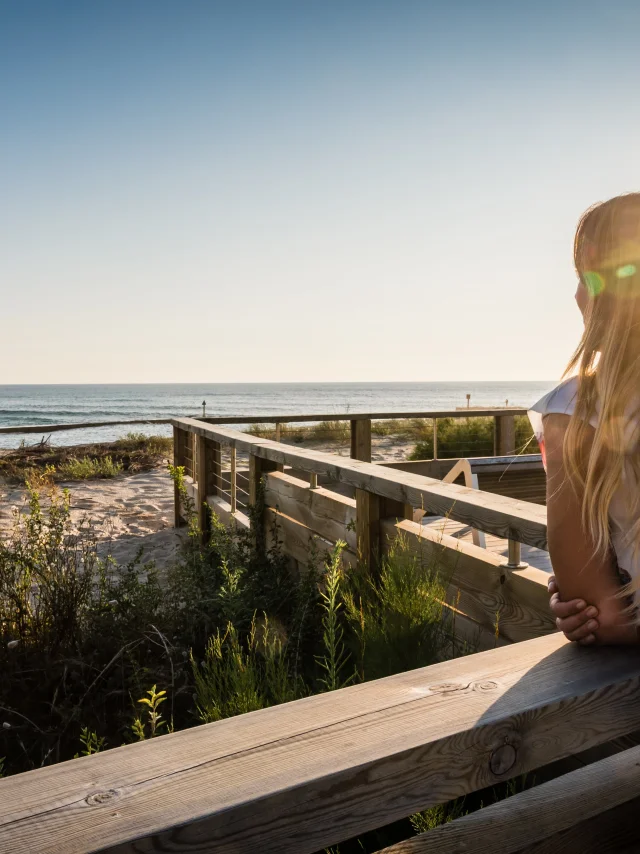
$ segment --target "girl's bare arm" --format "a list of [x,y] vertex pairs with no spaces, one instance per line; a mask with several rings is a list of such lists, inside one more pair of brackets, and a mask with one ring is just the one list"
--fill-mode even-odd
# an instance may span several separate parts
[[548,541],[551,560],[560,596],[564,600],[582,599],[598,609],[598,627],[594,633],[598,644],[629,644],[638,642],[637,630],[624,612],[625,602],[618,596],[620,585],[612,555],[596,555],[593,541],[583,524],[581,508],[582,497],[570,482],[563,462],[563,438],[570,417],[554,414],[545,417],[544,422],[547,474]]

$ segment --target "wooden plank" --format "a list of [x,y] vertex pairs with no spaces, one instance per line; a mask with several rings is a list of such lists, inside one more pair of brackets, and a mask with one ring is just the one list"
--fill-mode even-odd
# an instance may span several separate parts
[[497,407],[491,408],[440,410],[434,410],[414,412],[386,412],[310,414],[286,414],[251,416],[247,415],[206,417],[197,419],[207,424],[218,425],[245,424],[265,424],[311,422],[365,420],[387,420],[449,418],[491,417],[508,413],[512,415],[525,415],[529,411],[525,408],[511,407]]
[[380,498],[377,494],[361,489],[356,489],[356,537],[358,561],[370,572],[375,572],[380,555]]
[[[470,542],[472,541],[471,530],[470,526],[442,517],[422,517],[421,526],[428,529],[437,534],[445,534],[454,538]],[[549,552],[525,545],[522,549],[522,559],[536,569],[542,570],[546,573],[553,572]],[[508,555],[508,541],[489,534],[485,536],[487,551],[500,558],[500,562],[506,562]]]
[[513,414],[499,416],[495,418],[496,451],[497,455],[510,455],[515,453],[515,420]]
[[[173,430],[173,463],[174,467],[184,466],[184,442],[185,432],[174,425]],[[174,483],[174,526],[177,528],[184,526],[185,522],[181,510],[181,500],[177,484]]]
[[356,513],[356,501],[321,487],[311,489],[309,484],[286,473],[273,472],[267,476],[266,502],[286,515],[302,523],[319,535],[335,543],[339,539],[344,540],[355,554],[357,547],[356,532],[347,528],[354,524]]
[[258,850],[264,854],[307,854],[425,808],[520,774],[613,737],[640,728],[639,679],[636,649],[580,649],[555,634],[536,640],[451,661],[363,685],[305,699],[0,780],[0,851],[76,854],[93,851],[127,854],[175,850],[241,854]]
[[197,435],[196,467],[197,465],[196,481],[198,488],[198,500],[197,507],[199,528],[206,540],[208,521],[207,506],[206,502],[208,497],[217,495],[221,484],[221,454],[219,442]]
[[541,634],[557,632],[549,609],[546,573],[531,567],[515,571],[506,570],[503,559],[477,546],[409,521],[395,523],[391,520],[384,520],[380,523],[383,548],[387,548],[400,533],[409,549],[423,561],[437,566],[448,584],[448,600],[491,632],[497,624],[500,635],[511,641],[520,641],[537,637]]
[[[473,472],[482,475],[483,472],[499,473],[519,471],[544,470],[540,454],[524,454],[499,457],[473,457],[469,459]],[[412,472],[433,478],[442,479],[448,472],[461,458],[449,458],[433,460],[412,460],[378,462],[377,465],[403,471]]]
[[259,485],[263,475],[276,470],[276,463],[264,458],[253,455],[249,457],[249,472],[247,478],[249,489],[249,501],[252,505],[256,503]]
[[[296,520],[271,508],[266,508],[265,513],[265,522],[267,542],[268,547],[274,545],[277,539],[285,555],[297,561],[300,566],[307,567],[314,553],[317,557],[317,566],[319,570],[335,543],[321,536]],[[343,563],[347,566],[355,567],[357,563],[356,553],[345,548],[342,554]]]
[[[446,631],[450,641],[442,651],[442,661],[449,660],[456,657],[494,649],[512,644],[511,642],[493,630],[490,630],[475,620],[460,611],[450,602],[446,602]],[[454,603],[457,597],[453,597]]]
[[371,462],[371,421],[367,419],[361,420],[351,420],[350,425],[350,430],[351,446],[350,455],[352,459],[360,460],[366,462]]
[[171,419],[129,419],[127,420],[117,420],[85,422],[58,424],[25,425],[13,426],[6,426],[0,427],[0,434],[14,434],[49,433],[90,428],[143,424],[171,424]]
[[[457,410],[435,412],[431,411],[414,413],[409,412],[324,414],[251,416],[246,415],[234,416],[207,417],[199,419],[205,423],[218,425],[233,424],[242,424],[316,422],[335,420],[348,421],[366,419],[403,419],[445,417],[455,418],[468,417],[488,417],[505,412],[503,408],[490,408],[483,410],[475,410],[471,413]],[[146,424],[171,424],[173,419],[146,419],[137,419],[51,424],[7,426],[0,427],[0,434],[48,433],[89,428],[123,425]],[[527,414],[527,409],[509,408],[510,413],[516,415]]]
[[196,433],[201,432],[245,450],[260,458],[326,475],[339,482],[417,507],[422,507],[438,515],[449,516],[488,533],[546,549],[546,507],[519,501],[453,484],[444,484],[440,481],[355,460],[346,460],[324,452],[307,450],[248,436],[237,431],[205,425],[192,419],[174,419],[175,424]]
[[250,522],[247,515],[238,510],[232,511],[231,504],[222,497],[218,496],[209,496],[207,502],[220,521],[226,525],[235,526],[240,529],[248,530],[250,527]]
[[[634,799],[640,799],[640,747],[635,747],[549,781],[400,843],[383,849],[378,854],[456,854],[469,851],[479,854],[512,854],[525,848],[529,851],[583,852],[584,848],[558,844],[551,848],[547,845],[542,848],[535,844],[571,828],[570,835],[575,838],[574,826]],[[637,821],[637,807],[636,803],[635,840],[640,842],[640,826]]]
[[519,850],[518,854],[572,854],[577,851],[581,854],[636,854],[640,848],[640,830],[638,820],[640,809],[640,798],[635,798],[613,809],[578,824],[547,839]]
[[237,509],[237,463],[236,448],[233,446],[230,450],[230,471],[229,475],[230,483],[230,498],[231,512],[234,513]]

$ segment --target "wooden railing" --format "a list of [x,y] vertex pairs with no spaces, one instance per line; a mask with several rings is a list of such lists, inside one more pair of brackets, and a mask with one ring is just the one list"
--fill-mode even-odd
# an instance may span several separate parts
[[[384,850],[388,854],[532,852],[544,839],[544,851],[632,851],[640,790],[640,748],[614,753],[621,745],[610,742],[640,729],[640,671],[635,650],[577,648],[555,632],[546,607],[545,575],[530,569],[512,571],[473,544],[433,538],[404,516],[408,505],[423,506],[484,531],[540,547],[546,544],[545,507],[363,462],[296,448],[189,419],[175,419],[176,464],[190,463],[189,487],[203,518],[208,504],[234,525],[245,521],[227,498],[223,465],[233,471],[236,452],[248,453],[250,488],[254,499],[262,477],[266,483],[265,525],[274,521],[296,531],[301,559],[311,534],[330,544],[356,524],[350,543],[357,559],[384,549],[386,540],[400,532],[426,557],[451,557],[450,586],[458,590],[457,607],[466,618],[484,627],[493,608],[501,615],[497,648],[372,682],[300,700],[0,780],[0,852],[133,854],[137,852],[188,851],[222,854],[310,854],[432,806],[533,771],[541,785]],[[315,485],[319,474],[356,488],[356,501]],[[533,637],[504,650],[499,644]]]
[[[200,420],[213,425],[274,425],[275,433],[280,436],[282,425],[329,422],[345,422],[349,424],[351,453],[352,458],[371,461],[371,426],[373,421],[407,420],[414,419],[428,420],[432,422],[434,458],[438,458],[438,420],[446,418],[494,418],[494,455],[510,455],[516,452],[515,429],[515,416],[527,414],[524,408],[508,407],[510,408],[462,409],[434,411],[319,414],[260,415],[204,417]],[[0,426],[0,435],[43,434],[80,429],[143,424],[150,425],[162,425],[171,423],[171,419],[131,419],[59,424]]]
[[[640,728],[639,671],[636,652],[619,649],[579,649],[557,634],[474,655],[228,719],[0,780],[0,852],[37,852],[41,854],[127,854],[168,851],[214,852],[220,854],[310,854],[418,811],[531,771],[542,781],[556,772],[542,767]],[[636,827],[637,798],[640,793],[637,747],[583,768],[578,760],[565,761],[565,775],[386,850],[388,854],[470,852],[497,854],[518,851],[563,832],[563,838],[543,851],[631,851],[610,844],[594,849],[585,844],[597,835],[593,817],[614,815],[617,840],[621,833],[620,803]],[[565,835],[571,827],[583,844]]]
[[[261,478],[266,478],[265,529],[269,537],[275,524],[284,552],[300,564],[308,560],[310,540],[328,549],[339,539],[348,543],[343,558],[353,566],[372,567],[400,534],[408,547],[426,561],[438,562],[448,582],[448,606],[455,609],[456,628],[461,637],[472,638],[483,647],[535,637],[556,630],[548,610],[547,573],[525,565],[496,554],[413,521],[414,507],[461,522],[473,528],[518,543],[546,549],[546,507],[358,460],[291,446],[192,419],[173,419],[175,464],[187,470],[189,491],[199,515],[201,530],[206,530],[209,505],[224,523],[248,524],[247,516],[232,509],[229,495],[235,474],[222,466],[223,453],[248,453],[248,501],[253,504]],[[318,476],[355,489],[355,500],[314,485]],[[179,525],[184,514],[177,501],[176,518]]]

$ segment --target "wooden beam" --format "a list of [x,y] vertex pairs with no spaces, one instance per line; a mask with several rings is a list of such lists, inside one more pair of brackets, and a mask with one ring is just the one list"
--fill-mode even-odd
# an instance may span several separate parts
[[513,571],[506,570],[502,558],[472,544],[410,521],[396,522],[385,519],[380,524],[382,547],[385,551],[400,535],[404,539],[406,547],[427,565],[437,568],[448,589],[447,601],[491,631],[498,629],[500,635],[511,641],[526,640],[557,631],[548,606],[547,573],[532,567]]
[[444,484],[438,480],[355,460],[347,460],[328,453],[297,448],[250,436],[227,428],[211,427],[191,419],[174,419],[175,424],[197,434],[201,433],[248,451],[257,457],[324,475],[330,478],[373,493],[424,509],[437,515],[447,516],[499,537],[546,549],[546,507],[452,484]]
[[141,742],[0,780],[0,851],[36,851],[40,854],[81,854],[98,850],[106,854],[146,854],[163,850],[215,850],[216,854],[307,854],[427,808],[518,775],[640,727],[639,678],[636,649],[580,649],[557,634],[466,657]]
[[160,425],[171,424],[171,419],[129,419],[127,420],[117,420],[85,422],[58,424],[25,425],[0,427],[0,434],[4,435],[9,434],[25,434],[40,433],[44,434],[56,432],[77,430],[81,429],[142,424],[155,424]]
[[[185,432],[174,425],[173,430],[173,463],[174,467],[184,467],[184,444]],[[177,484],[174,483],[174,526],[178,528],[185,525],[185,521],[182,515],[181,509],[181,499]]]
[[[277,538],[285,555],[295,560],[301,566],[306,567],[309,563],[315,550],[318,560],[318,568],[320,570],[328,554],[334,546],[335,542],[323,537],[295,519],[272,508],[265,508],[265,525],[267,546],[275,545],[274,526],[277,532]],[[357,558],[354,551],[345,548],[342,553],[342,558],[344,565],[355,568],[357,564]]]
[[[524,848],[528,850],[540,850],[535,844],[627,802],[640,798],[640,747],[635,747],[546,782],[405,841],[381,850],[378,854],[457,854],[468,851],[478,854],[512,854]],[[585,850],[582,846],[576,847],[558,844],[557,851],[572,852]],[[640,842],[640,832],[635,819],[636,842]],[[596,850],[605,852],[607,847]],[[563,842],[561,835],[557,841]]]
[[[347,421],[366,419],[376,419],[381,420],[444,417],[454,418],[467,417],[488,417],[504,413],[504,408],[466,411],[455,410],[435,412],[431,411],[412,413],[403,412],[397,413],[393,412],[329,414],[312,414],[253,416],[245,415],[235,416],[205,417],[199,420],[205,423],[221,425],[228,424],[256,424],[317,422],[331,420]],[[0,434],[8,434],[49,433],[62,431],[123,425],[146,424],[162,425],[172,423],[172,419],[154,419],[143,418],[135,419],[52,424],[18,425],[0,427]],[[527,409],[509,408],[509,413],[514,415],[527,414]]]
[[352,529],[356,516],[356,501],[321,487],[311,488],[309,484],[286,473],[275,472],[268,475],[266,481],[266,499],[267,505],[306,525],[309,529],[330,541],[344,540],[355,554],[357,548],[356,532]]
[[582,854],[632,854],[637,854],[640,847],[640,833],[638,827],[638,815],[640,811],[640,797],[623,803],[619,806],[577,824],[546,839],[521,849],[517,854],[571,854],[575,852]]
[[214,496],[208,497],[208,503],[211,509],[222,523],[229,526],[236,527],[241,530],[250,530],[250,522],[247,515],[238,510],[232,511],[231,504],[226,501],[224,497]]
[[380,498],[377,494],[360,489],[356,489],[356,531],[357,553],[359,563],[370,572],[376,572],[380,555]]
[[413,419],[490,417],[507,413],[511,415],[527,415],[527,408],[507,407],[495,407],[497,408],[475,409],[434,410],[411,412],[378,412],[356,413],[302,414],[284,414],[252,416],[248,415],[205,417],[197,420],[213,425],[238,424],[266,424],[335,421],[370,420],[394,420]]
[[503,456],[515,454],[515,419],[513,414],[495,417],[496,453],[499,456]]
[[199,528],[204,539],[206,539],[208,522],[207,501],[209,496],[215,496],[219,494],[221,482],[221,450],[219,442],[202,436],[197,436],[196,449],[197,447],[196,458],[197,470],[195,479],[198,487],[198,498],[197,507]]
[[366,462],[371,462],[371,420],[351,420],[350,425],[351,448],[350,455],[352,459],[359,460]]
[[230,497],[231,513],[235,513],[237,509],[237,457],[236,448],[233,446],[230,450]]

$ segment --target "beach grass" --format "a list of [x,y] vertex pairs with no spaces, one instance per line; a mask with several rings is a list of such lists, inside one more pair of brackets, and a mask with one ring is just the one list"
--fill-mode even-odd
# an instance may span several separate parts
[[20,448],[7,451],[0,456],[0,477],[11,483],[22,483],[28,480],[44,477],[55,482],[75,481],[99,478],[111,478],[121,474],[133,474],[153,469],[168,459],[172,449],[171,437],[150,436],[140,433],[129,433],[125,436],[112,442],[70,446],[53,446],[46,442],[30,445],[23,444]]

